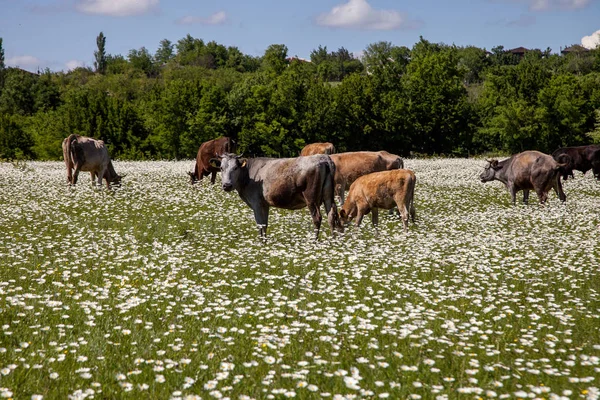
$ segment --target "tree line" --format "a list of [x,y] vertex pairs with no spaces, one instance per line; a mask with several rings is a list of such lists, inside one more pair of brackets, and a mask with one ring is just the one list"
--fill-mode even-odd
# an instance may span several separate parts
[[106,38],[101,32],[97,38],[94,67],[62,72],[42,71],[36,74],[6,66],[0,37],[0,158],[61,159],[61,140],[72,133],[105,140],[113,159],[170,159],[193,158],[202,142],[223,135],[236,139],[239,149],[247,155],[296,156],[305,144],[321,141],[332,141],[340,151],[385,149],[400,155],[442,155],[467,156],[489,152],[513,153],[529,149],[551,152],[558,147],[600,142],[600,49],[563,55],[552,54],[550,50],[529,50],[522,56],[515,55],[498,45],[490,51],[472,46],[464,47],[430,42],[422,38],[410,48],[382,42],[370,44],[359,59],[343,47],[333,52],[321,45],[311,52],[310,61],[288,56],[288,48],[282,44],[272,44],[260,58],[244,54],[237,47],[228,47],[187,35],[175,43],[164,38],[154,55],[144,47],[130,50],[127,56],[106,54]]

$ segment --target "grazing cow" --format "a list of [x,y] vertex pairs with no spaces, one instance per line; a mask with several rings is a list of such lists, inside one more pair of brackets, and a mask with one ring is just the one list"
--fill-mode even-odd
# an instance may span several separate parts
[[569,175],[574,178],[573,170],[579,170],[584,174],[591,169],[597,180],[600,180],[600,145],[588,145],[586,146],[566,147],[558,149],[552,153],[553,158],[560,163],[565,163],[568,165],[560,171],[564,180],[567,180]]
[[516,201],[516,193],[523,189],[523,202],[527,204],[530,190],[533,189],[537,193],[540,203],[545,203],[547,199],[549,190],[553,188],[562,202],[566,201],[566,196],[563,191],[559,174],[560,169],[565,167],[565,164],[560,164],[549,155],[536,151],[525,151],[502,161],[494,160],[490,160],[479,177],[483,183],[495,180],[498,180],[505,184],[511,196],[514,205]]
[[407,231],[409,214],[413,223],[415,218],[414,197],[414,190],[416,182],[415,174],[411,170],[399,169],[388,171],[376,172],[359,177],[350,187],[347,200],[340,211],[341,221],[347,223],[355,217],[357,228],[361,223],[364,216],[372,211],[372,225],[377,228],[378,220],[378,208],[391,210],[396,205],[401,214],[405,232]]
[[74,185],[77,183],[78,177],[80,171],[90,171],[93,184],[97,177],[97,185],[101,187],[104,178],[109,189],[111,184],[119,185],[122,179],[125,175],[121,176],[116,173],[106,147],[102,140],[98,140],[78,135],[72,134],[63,140],[62,146],[64,159],[67,170],[67,177],[69,184]]
[[325,154],[330,155],[335,153],[335,148],[333,144],[328,142],[323,143],[314,143],[306,145],[301,151],[300,156],[306,156],[318,154]]
[[226,153],[219,159],[212,159],[211,164],[216,168],[221,167],[222,189],[228,192],[235,189],[244,202],[254,211],[255,220],[259,227],[260,237],[266,236],[268,221],[269,206],[293,210],[308,207],[312,217],[317,239],[322,219],[320,205],[324,203],[330,227],[333,233],[342,229],[334,199],[334,183],[335,165],[327,155],[317,155],[304,157],[279,159],[269,158],[241,158],[237,155]]
[[340,198],[341,204],[344,204],[345,194],[345,190],[349,189],[350,185],[359,177],[370,173],[396,169],[402,169],[404,166],[403,159],[396,155],[391,154],[386,151],[373,152],[367,151],[362,151],[358,152],[348,152],[329,155],[336,166],[335,182],[336,186],[336,193]]
[[205,176],[212,174],[210,182],[214,184],[218,170],[220,169],[210,166],[210,158],[220,157],[223,153],[234,153],[236,145],[235,141],[228,137],[219,137],[219,138],[204,142],[199,148],[193,172],[188,172],[192,184],[200,181]]

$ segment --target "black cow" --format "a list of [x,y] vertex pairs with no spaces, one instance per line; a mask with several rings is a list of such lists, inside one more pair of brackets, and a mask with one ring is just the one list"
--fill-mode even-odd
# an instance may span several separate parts
[[580,171],[584,174],[591,169],[597,180],[600,180],[600,145],[589,145],[585,146],[567,147],[557,149],[552,155],[555,160],[561,163],[567,163],[566,167],[562,168],[561,173],[563,177],[563,180],[567,180],[569,176],[574,179],[573,169]]

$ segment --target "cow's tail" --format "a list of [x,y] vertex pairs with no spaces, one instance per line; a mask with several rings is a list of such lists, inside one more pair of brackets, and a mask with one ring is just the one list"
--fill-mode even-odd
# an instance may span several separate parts
[[325,164],[325,179],[323,180],[322,193],[322,202],[324,202],[326,206],[330,204],[330,210],[327,216],[330,227],[332,229],[332,233],[336,231],[341,232],[343,231],[343,226],[341,223],[337,207],[335,201],[335,176],[336,168],[331,158],[327,156],[327,161]]
[[408,210],[410,217],[411,220],[413,224],[415,223],[416,215],[416,213],[414,203],[414,195],[416,183],[416,176],[412,175],[412,180],[411,178],[410,183],[407,191],[408,205]]
[[557,170],[559,174],[563,176],[563,179],[566,180],[569,175],[573,176],[572,159],[568,154],[560,154],[554,159],[557,161],[557,165],[553,168],[556,172]]
[[73,183],[73,174],[72,170],[77,162],[75,147],[77,146],[77,135],[71,133],[64,141],[63,151],[63,155],[67,169],[67,178],[69,183]]

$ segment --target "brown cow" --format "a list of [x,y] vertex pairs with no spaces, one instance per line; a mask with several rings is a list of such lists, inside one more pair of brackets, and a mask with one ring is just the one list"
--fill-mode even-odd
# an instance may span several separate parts
[[347,223],[355,217],[357,228],[361,223],[364,216],[372,211],[372,223],[375,228],[378,224],[378,208],[389,210],[397,206],[402,218],[405,232],[407,231],[409,215],[413,223],[415,219],[414,196],[414,190],[416,182],[415,174],[411,170],[399,169],[388,171],[376,172],[359,177],[350,187],[347,199],[340,211],[341,221]]
[[403,159],[396,155],[391,154],[386,151],[372,152],[368,151],[350,152],[329,155],[337,167],[335,177],[336,191],[343,205],[345,197],[345,192],[356,179],[364,175],[375,172],[397,169],[402,169],[404,166]]
[[555,160],[560,163],[565,163],[568,165],[560,171],[564,180],[567,180],[570,175],[573,179],[574,177],[573,170],[579,170],[584,174],[591,169],[597,180],[600,180],[600,145],[588,145],[586,146],[566,147],[557,149],[552,155]]
[[306,145],[301,151],[300,156],[306,156],[318,154],[325,154],[330,155],[335,153],[335,148],[333,144],[328,142],[323,143],[314,143]]
[[205,176],[211,174],[211,184],[215,184],[216,175],[219,169],[215,168],[210,165],[210,159],[221,156],[225,153],[234,153],[236,145],[235,141],[228,137],[221,137],[205,142],[199,147],[193,172],[188,172],[192,184],[200,181]]
[[494,160],[490,160],[479,177],[483,183],[495,180],[498,180],[505,184],[511,196],[514,205],[516,201],[516,193],[522,189],[524,193],[523,198],[523,202],[527,205],[530,189],[536,190],[540,203],[546,202],[549,190],[553,188],[562,202],[566,201],[566,196],[563,191],[559,174],[560,169],[565,167],[567,164],[560,164],[554,160],[552,156],[536,151],[525,151],[502,161]]
[[103,140],[97,140],[79,135],[71,134],[62,142],[63,155],[67,170],[67,177],[69,184],[74,185],[77,183],[79,171],[90,171],[93,184],[97,178],[98,187],[102,185],[102,181],[104,178],[109,189],[111,184],[120,184],[122,179],[125,175],[121,176],[117,174],[114,168]]

